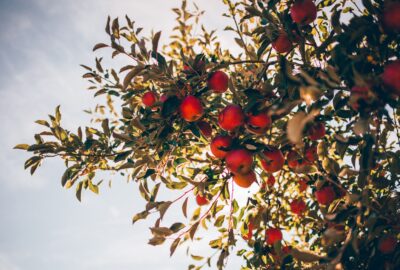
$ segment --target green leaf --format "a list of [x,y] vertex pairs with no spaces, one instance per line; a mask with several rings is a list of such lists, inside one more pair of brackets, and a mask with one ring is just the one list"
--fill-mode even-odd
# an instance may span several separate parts
[[156,172],[154,169],[147,169],[147,170],[144,176],[143,177],[144,179],[152,175]]
[[155,52],[157,52],[158,45],[161,34],[161,31],[157,32],[154,36],[152,40],[152,50]]
[[127,151],[120,153],[114,158],[114,162],[119,162],[126,159],[132,152],[133,151]]
[[197,230],[200,223],[201,222],[195,222],[197,223],[193,224],[189,231],[189,235],[191,240],[193,240],[195,234]]
[[60,106],[59,104],[56,108],[55,113],[55,118],[57,123],[59,123],[61,121],[61,117]]
[[145,68],[144,66],[138,66],[134,68],[125,76],[123,83],[123,89],[125,90],[129,85],[134,77],[140,74]]
[[219,216],[216,220],[214,224],[214,226],[219,227],[222,225],[225,219],[225,215],[220,215],[222,216]]
[[178,223],[173,223],[175,224],[171,225],[169,229],[175,233],[179,231],[184,228],[185,228],[185,225],[183,223],[177,222]]
[[77,184],[76,193],[76,198],[79,199],[77,200],[81,202],[81,198],[83,185],[83,182],[79,182],[78,186]]
[[24,168],[26,169],[35,164],[39,162],[40,162],[40,161],[42,158],[38,156],[34,156],[30,158],[25,162]]
[[38,120],[34,122],[37,123],[37,124],[45,126],[50,127],[50,125],[47,121],[43,120]]
[[155,246],[163,244],[165,241],[166,240],[165,237],[156,236],[149,240],[148,244]]
[[14,147],[13,149],[27,150],[29,147],[29,145],[27,144],[19,144],[15,146]]
[[103,43],[99,43],[97,44],[93,47],[93,51],[95,51],[101,48],[109,47],[109,45]]
[[192,259],[193,259],[197,261],[200,261],[204,259],[204,257],[191,254],[193,255],[191,255]]
[[145,219],[149,214],[149,212],[147,211],[143,211],[133,216],[132,220],[132,224],[136,223],[138,220]]
[[178,107],[179,107],[180,101],[177,96],[171,96],[173,97],[169,97],[163,104],[161,114],[164,118],[171,116],[171,114],[172,114],[177,111]]
[[170,247],[170,255],[171,257],[174,253],[181,239],[179,238],[178,238],[174,240]]
[[93,193],[97,194],[99,193],[99,189],[98,186],[93,184],[92,181],[89,180],[88,182],[89,186],[89,188]]
[[182,205],[182,211],[185,218],[187,218],[187,209],[188,199],[187,197]]
[[159,209],[160,215],[160,219],[164,219],[163,218],[166,212],[172,203],[173,202],[167,201],[165,202],[164,202],[157,207],[158,211]]
[[166,71],[167,67],[167,63],[164,57],[160,54],[158,52],[152,51],[151,55],[158,63],[158,67],[159,65],[160,69]]

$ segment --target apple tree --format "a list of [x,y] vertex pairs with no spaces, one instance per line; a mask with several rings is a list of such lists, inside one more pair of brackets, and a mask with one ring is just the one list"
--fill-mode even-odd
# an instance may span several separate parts
[[[168,244],[172,255],[176,249],[188,242],[201,241],[206,229],[216,235],[209,243],[211,254],[190,254],[195,261],[188,269],[198,269],[215,263],[222,270],[229,255],[242,256],[244,269],[400,269],[400,251],[398,241],[400,236],[399,193],[400,154],[399,141],[400,49],[400,2],[385,0],[263,0],[223,0],[227,12],[221,16],[230,18],[232,23],[224,28],[235,36],[231,46],[238,46],[241,52],[237,55],[222,46],[215,32],[207,30],[201,23],[202,11],[195,5],[190,9],[184,0],[180,8],[173,9],[177,23],[166,45],[159,45],[161,32],[154,32],[149,36],[144,36],[140,27],[128,17],[122,20],[108,18],[105,30],[109,40],[94,46],[94,51],[102,50],[110,53],[109,61],[116,59],[126,65],[117,67],[103,67],[102,58],[96,58],[93,67],[83,65],[85,78],[99,103],[93,111],[93,125],[73,131],[62,128],[60,107],[46,120],[36,121],[45,129],[34,136],[34,144],[20,144],[15,147],[33,154],[24,165],[33,174],[46,158],[59,157],[65,161],[66,169],[61,179],[61,185],[67,189],[74,187],[79,201],[83,191],[98,193],[101,182],[95,175],[101,170],[125,175],[131,184],[136,185],[146,203],[145,209],[133,217],[133,223],[151,216],[157,218],[150,229],[152,245]],[[171,206],[179,204],[182,209],[182,217],[173,224],[166,223],[164,218]],[[249,189],[248,198],[242,203],[235,195],[236,189]],[[160,190],[169,193],[173,199],[161,200],[157,196]],[[188,214],[188,203],[199,205],[193,212]]]

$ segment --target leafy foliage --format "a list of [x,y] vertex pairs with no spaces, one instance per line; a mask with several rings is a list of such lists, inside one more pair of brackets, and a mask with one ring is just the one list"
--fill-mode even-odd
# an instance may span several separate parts
[[[180,9],[174,9],[177,23],[169,43],[160,49],[159,43],[161,32],[153,33],[149,39],[141,35],[142,30],[128,16],[122,28],[119,19],[108,19],[105,31],[110,39],[108,43],[98,43],[92,50],[109,49],[112,58],[122,57],[129,62],[119,70],[102,67],[102,58],[96,58],[94,68],[82,65],[95,97],[105,97],[105,104],[96,106],[94,119],[97,125],[72,132],[62,128],[60,107],[48,121],[38,120],[45,130],[35,136],[35,144],[20,144],[15,147],[34,154],[24,165],[33,174],[44,159],[57,156],[64,160],[67,168],[60,183],[67,188],[76,187],[76,196],[80,201],[83,188],[98,194],[100,182],[95,182],[96,171],[114,171],[123,174],[136,183],[146,203],[146,209],[132,217],[134,223],[153,214],[160,215],[151,229],[152,237],[148,244],[159,245],[171,239],[171,256],[183,242],[200,240],[196,233],[199,227],[211,230],[213,226],[219,235],[208,244],[216,251],[210,258],[192,254],[193,261],[202,261],[198,266],[190,265],[188,269],[198,269],[211,264],[212,256],[217,255],[216,264],[220,270],[243,237],[248,246],[235,252],[244,259],[243,269],[397,269],[400,265],[400,251],[396,242],[399,236],[399,175],[400,171],[399,126],[399,90],[385,82],[382,77],[388,64],[399,58],[400,32],[384,22],[385,12],[397,4],[390,1],[317,1],[317,18],[311,24],[295,23],[293,19],[293,4],[312,2],[308,0],[288,1],[224,0],[228,11],[224,16],[232,19],[232,25],[224,28],[237,34],[235,41],[243,52],[236,56],[221,48],[214,31],[208,31],[201,25],[201,34],[194,35],[194,26],[200,24],[201,11],[196,7],[191,12],[184,0]],[[247,176],[248,171],[227,170],[224,158],[216,158],[208,150],[211,136],[228,135],[233,139],[222,151],[242,149],[252,157],[251,172],[256,174],[256,184],[261,187],[249,196],[245,205],[240,205],[235,197],[233,175]],[[220,113],[230,103],[239,105],[245,116],[245,122],[228,131],[222,129]],[[185,121],[182,115],[182,100],[189,95],[201,101],[201,119]],[[167,225],[162,221],[170,206],[182,202],[182,212],[187,221]],[[226,93],[224,82],[218,91],[213,91],[207,83],[216,71],[225,71],[229,76]],[[160,188],[183,191],[176,200],[159,202],[157,195]],[[272,122],[259,129],[249,120],[263,112]],[[190,215],[187,210],[188,200],[196,195],[201,195],[201,205]],[[276,160],[270,151],[283,153],[285,164],[271,166]],[[283,53],[278,53],[278,38],[289,44]],[[150,99],[142,103],[143,94],[149,92]],[[273,239],[266,231],[277,231]]]

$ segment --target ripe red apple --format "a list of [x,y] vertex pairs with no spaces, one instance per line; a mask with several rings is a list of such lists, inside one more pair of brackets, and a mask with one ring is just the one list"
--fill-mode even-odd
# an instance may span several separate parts
[[271,174],[268,178],[266,184],[271,187],[275,184],[276,180],[274,176]]
[[296,0],[290,9],[290,14],[293,21],[299,24],[305,25],[309,24],[315,20],[317,16],[317,9],[313,1],[311,0]]
[[248,129],[252,132],[256,134],[263,134],[265,133],[267,128],[271,126],[272,121],[270,116],[268,115],[267,111],[263,111],[256,114],[249,113],[247,116],[246,123]]
[[295,199],[290,203],[290,207],[292,212],[297,215],[301,215],[305,212],[306,208],[306,206],[305,202],[301,199]]
[[311,163],[315,162],[318,158],[317,151],[317,147],[315,146],[311,146],[309,147],[305,150],[305,154],[304,154],[306,161],[309,161],[307,162]]
[[330,186],[326,186],[315,192],[315,196],[319,204],[324,205],[328,205],[334,201],[336,197],[336,195],[334,189]]
[[183,119],[189,122],[193,122],[201,118],[204,112],[203,107],[200,100],[196,97],[191,95],[184,98],[179,107],[181,116]]
[[224,93],[228,88],[228,84],[229,78],[227,74],[221,71],[214,71],[210,76],[208,80],[208,88],[212,89],[215,93]]
[[208,204],[209,201],[208,200],[206,196],[202,196],[201,194],[197,194],[196,199],[197,204],[200,206]]
[[308,135],[309,139],[313,141],[318,140],[324,137],[326,133],[325,126],[323,123],[319,122],[313,124],[308,131]]
[[197,124],[198,127],[201,133],[204,137],[211,137],[212,133],[212,129],[211,125],[207,122],[203,121],[199,121]]
[[303,167],[310,165],[310,162],[306,161],[308,160],[303,160],[299,154],[296,151],[292,150],[288,153],[287,157],[287,161],[289,169],[290,168],[296,172],[301,171],[305,168]]
[[[212,154],[216,157],[220,159],[221,159],[225,158],[232,144],[232,137],[229,136],[219,135],[212,140],[210,147]],[[226,151],[223,149],[227,149]]]
[[392,236],[386,236],[379,241],[378,249],[379,249],[381,253],[385,254],[389,254],[393,252],[395,250],[397,243],[397,239]]
[[221,128],[227,131],[232,131],[238,127],[242,126],[244,123],[245,118],[244,115],[242,108],[240,106],[231,104],[225,107],[220,113],[218,119],[218,123]]
[[306,191],[308,187],[307,180],[303,178],[301,178],[298,183],[299,183],[299,191],[302,192]]
[[300,156],[296,151],[292,150],[287,154],[287,161],[289,168],[294,169],[298,165],[298,161],[301,157]]
[[284,164],[284,157],[282,153],[279,149],[273,147],[269,147],[271,148],[265,150],[263,153],[266,159],[261,160],[261,164],[264,170],[267,172],[271,173],[279,171],[283,166]]
[[229,170],[233,172],[233,173],[245,175],[249,173],[251,170],[253,162],[253,155],[248,150],[244,149],[237,149],[229,151],[225,158],[226,164]]
[[392,2],[385,6],[385,8],[383,14],[383,22],[387,29],[393,31],[400,31],[400,2]]
[[385,66],[384,71],[382,75],[382,79],[385,85],[386,85],[392,89],[396,95],[400,95],[400,60],[396,60],[396,61],[390,63]]
[[282,233],[279,229],[275,228],[270,228],[266,230],[266,240],[268,245],[272,245],[276,242],[278,242],[282,240]]
[[248,231],[247,234],[242,235],[243,239],[247,241],[251,239],[253,235],[253,231],[254,227],[252,223],[253,222],[249,222],[248,226],[246,227],[248,227]]
[[272,47],[279,53],[287,53],[291,51],[293,47],[293,45],[288,36],[284,31],[281,31],[277,38],[272,42]]
[[274,186],[272,185],[274,185],[276,181],[275,177],[271,174],[267,179],[266,181],[262,182],[261,187],[259,187],[263,190],[265,190],[267,186],[272,187]]
[[149,91],[144,94],[142,98],[142,102],[145,106],[149,107],[153,106],[157,99],[157,97],[155,93],[151,91]]
[[243,188],[247,188],[251,186],[256,180],[256,175],[254,171],[251,171],[245,174],[241,174],[237,173],[233,175],[233,181],[239,186]]

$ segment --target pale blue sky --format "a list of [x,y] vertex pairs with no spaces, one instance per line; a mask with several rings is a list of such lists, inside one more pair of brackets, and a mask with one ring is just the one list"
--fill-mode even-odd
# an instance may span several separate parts
[[[78,64],[93,64],[94,54],[90,51],[95,43],[108,40],[103,31],[107,15],[123,17],[127,12],[138,24],[148,29],[169,31],[172,27],[174,16],[170,9],[180,4],[180,0],[84,0],[0,0],[0,121],[1,125],[0,164],[0,270],[93,270],[155,269],[160,270],[185,269],[190,262],[182,248],[173,258],[169,258],[169,245],[153,247],[146,244],[150,234],[148,228],[151,222],[140,222],[131,227],[131,215],[143,209],[143,202],[139,195],[135,184],[127,184],[123,178],[114,177],[112,190],[103,187],[100,196],[85,194],[82,204],[75,200],[74,192],[61,189],[60,178],[65,166],[60,160],[46,161],[33,177],[23,169],[23,162],[29,155],[11,148],[17,143],[32,142],[32,134],[41,129],[33,121],[45,118],[58,104],[62,104],[63,124],[73,130],[79,125],[88,125],[90,118],[81,111],[93,106],[92,94],[85,90],[87,85],[81,77],[82,71]],[[205,23],[210,28],[216,28],[223,43],[228,44],[228,35],[222,31],[227,19],[220,16],[224,9],[220,0],[198,0],[199,7],[206,10]],[[232,258],[227,269],[239,269],[240,260]],[[199,253],[208,254],[212,252],[204,245],[198,247]]]

